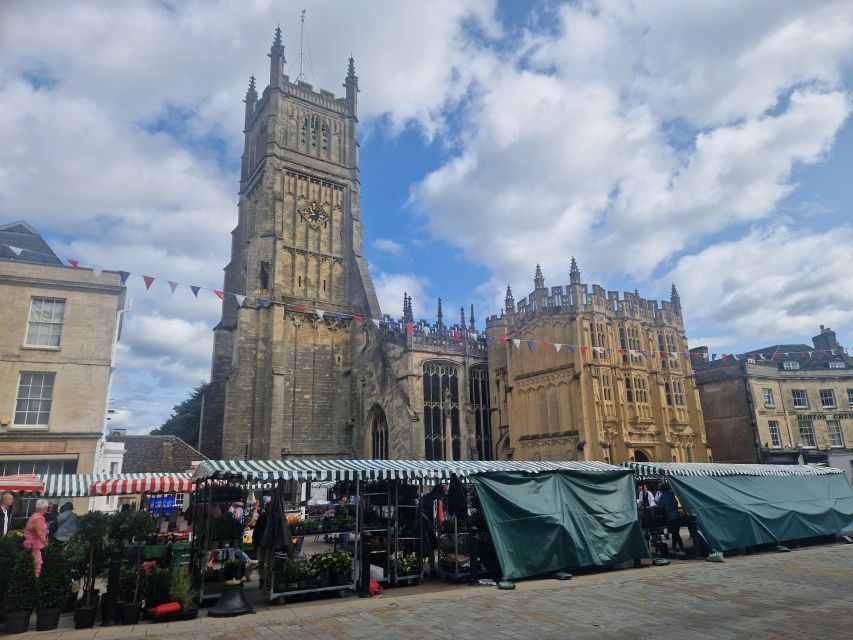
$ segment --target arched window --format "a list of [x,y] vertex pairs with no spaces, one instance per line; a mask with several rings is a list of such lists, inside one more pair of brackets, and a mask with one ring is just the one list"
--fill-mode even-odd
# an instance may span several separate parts
[[385,460],[389,459],[388,450],[388,428],[386,416],[384,411],[381,407],[376,406],[373,411],[370,423],[371,427],[372,451],[372,459],[381,460]]
[[475,422],[475,438],[479,460],[493,460],[490,420],[488,373],[487,368],[483,366],[476,366],[469,369],[469,403],[473,409]]
[[634,455],[634,461],[644,463],[649,462],[649,458],[647,454],[643,451],[639,450],[635,450]]
[[424,423],[425,445],[425,459],[430,460],[461,460],[459,392],[457,368],[455,364],[436,361],[430,361],[423,364]]

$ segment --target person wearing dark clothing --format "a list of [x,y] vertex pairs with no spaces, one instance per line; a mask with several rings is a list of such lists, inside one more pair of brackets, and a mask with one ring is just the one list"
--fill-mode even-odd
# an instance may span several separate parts
[[668,484],[664,484],[661,488],[661,495],[657,505],[664,511],[667,522],[667,528],[670,534],[674,551],[679,551],[684,552],[684,545],[680,535],[680,521],[677,501],[671,488]]

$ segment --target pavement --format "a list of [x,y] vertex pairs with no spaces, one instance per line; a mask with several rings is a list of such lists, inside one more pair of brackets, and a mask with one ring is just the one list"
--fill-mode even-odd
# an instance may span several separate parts
[[249,615],[229,619],[203,617],[185,622],[33,633],[22,636],[55,640],[114,640],[130,638],[195,640],[203,637],[217,640],[293,638],[344,640],[456,639],[525,640],[581,638],[622,639],[645,638],[687,638],[694,640],[794,638],[849,639],[853,628],[853,545],[837,544],[796,549],[789,553],[766,553],[727,558],[724,564],[709,563],[699,560],[675,560],[669,565],[610,571],[577,576],[567,581],[545,580],[520,581],[514,591],[499,591],[495,587],[435,584],[387,589],[383,595],[366,600],[353,596],[269,607]]

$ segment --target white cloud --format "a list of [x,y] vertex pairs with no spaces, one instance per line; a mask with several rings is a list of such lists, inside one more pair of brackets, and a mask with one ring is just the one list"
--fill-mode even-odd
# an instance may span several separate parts
[[754,229],[747,235],[735,241],[718,243],[690,256],[683,257],[661,282],[677,282],[687,323],[709,320],[721,326],[730,326],[736,332],[728,344],[739,344],[746,348],[757,348],[803,335],[810,336],[818,333],[819,323],[841,330],[839,340],[853,339],[853,291],[848,285],[851,276],[848,249],[853,239],[853,227],[845,226],[826,232],[796,231],[785,226],[772,229]]
[[372,245],[374,249],[387,253],[393,256],[400,256],[405,248],[401,244],[390,239],[384,238],[377,238]]
[[403,301],[403,294],[408,293],[412,298],[413,312],[416,320],[429,313],[430,301],[428,294],[431,285],[427,279],[411,273],[386,273],[380,272],[374,274],[374,283],[377,296],[383,313],[389,315],[393,318],[402,317]]

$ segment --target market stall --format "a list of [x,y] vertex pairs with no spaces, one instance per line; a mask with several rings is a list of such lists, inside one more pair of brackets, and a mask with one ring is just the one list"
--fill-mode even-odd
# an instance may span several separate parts
[[704,539],[709,551],[723,551],[770,543],[781,544],[786,541],[829,535],[853,530],[853,488],[841,470],[828,467],[814,467],[798,465],[765,465],[702,463],[639,463],[625,462],[626,466],[642,477],[659,477],[668,481],[687,512],[696,518],[698,533]]
[[584,463],[562,463],[560,470],[539,472],[535,474],[512,471],[477,475],[473,481],[487,522],[494,539],[495,547],[505,579],[514,579],[546,574],[577,567],[612,565],[626,560],[646,558],[649,554],[637,517],[632,474],[627,470],[608,465],[601,466]]

